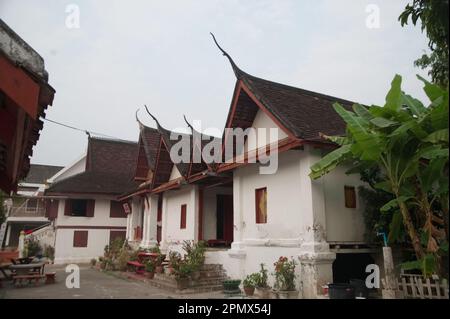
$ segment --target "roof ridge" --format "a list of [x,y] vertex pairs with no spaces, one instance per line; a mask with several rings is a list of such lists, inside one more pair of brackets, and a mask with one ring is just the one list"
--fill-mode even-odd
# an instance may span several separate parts
[[96,137],[90,136],[89,139],[101,141],[108,142],[116,143],[133,144],[137,144],[137,142],[135,141],[126,140],[117,138],[101,137]]

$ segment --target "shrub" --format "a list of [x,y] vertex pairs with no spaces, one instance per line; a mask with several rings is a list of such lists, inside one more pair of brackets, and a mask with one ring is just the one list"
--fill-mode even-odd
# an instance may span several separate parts
[[256,283],[259,277],[258,278],[259,274],[257,273],[253,273],[251,274],[246,276],[244,280],[243,281],[243,287],[249,288],[253,288],[256,287]]
[[95,258],[92,258],[90,261],[90,265],[93,267],[96,265],[97,261]]
[[52,261],[54,261],[55,255],[55,249],[54,247],[49,245],[45,245],[44,250],[44,256],[51,260]]
[[260,270],[259,272],[254,274],[255,286],[258,288],[269,288],[268,281],[268,271],[263,263],[261,263],[260,266]]
[[175,251],[171,251],[170,253],[169,251],[169,265],[173,268],[177,267],[181,261],[182,259],[181,254]]
[[274,263],[275,269],[275,288],[284,291],[288,291],[295,290],[295,280],[296,276],[295,271],[295,261],[292,259],[290,262],[287,257],[281,256],[278,261]]
[[35,238],[34,236],[30,236],[26,241],[25,243],[26,249],[25,247],[27,257],[30,257],[35,256],[42,253],[42,248],[39,243]]
[[185,258],[188,263],[191,264],[193,271],[198,271],[204,263],[205,258],[206,246],[205,242],[204,241],[200,241],[196,243],[192,241],[184,241],[183,244],[183,249],[186,253]]
[[154,262],[155,261],[149,260],[145,262],[145,268],[147,272],[152,273],[155,271],[156,266]]

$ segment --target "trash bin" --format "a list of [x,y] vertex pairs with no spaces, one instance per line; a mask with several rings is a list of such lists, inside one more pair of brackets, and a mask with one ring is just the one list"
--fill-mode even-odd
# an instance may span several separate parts
[[369,295],[369,289],[367,288],[364,280],[356,279],[351,279],[350,281],[350,285],[353,286],[355,292],[355,296],[358,297],[362,297],[367,299]]
[[332,299],[355,299],[355,290],[353,286],[349,284],[341,283],[334,283],[328,285],[329,298]]

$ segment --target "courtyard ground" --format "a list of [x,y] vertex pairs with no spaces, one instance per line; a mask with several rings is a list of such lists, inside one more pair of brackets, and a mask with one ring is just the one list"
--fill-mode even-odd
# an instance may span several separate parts
[[72,288],[70,289],[66,287],[66,277],[70,274],[65,272],[65,266],[60,266],[50,265],[46,267],[46,271],[52,271],[56,272],[56,283],[47,285],[40,283],[37,287],[32,284],[22,287],[14,287],[11,282],[7,282],[3,281],[3,288],[0,288],[0,298],[13,299],[96,299],[177,299],[199,298],[201,299],[216,298],[226,298],[222,292],[213,292],[194,294],[180,295],[161,289],[153,287],[143,282],[121,278],[111,273],[103,272],[93,269],[88,265],[80,265],[80,288]]

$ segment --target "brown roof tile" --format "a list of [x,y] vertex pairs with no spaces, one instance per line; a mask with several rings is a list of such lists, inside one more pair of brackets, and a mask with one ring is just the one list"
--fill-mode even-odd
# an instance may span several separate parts
[[86,171],[69,177],[53,184],[46,190],[46,194],[57,193],[82,193],[111,194],[118,195],[138,184],[134,180],[135,167],[138,148],[137,143],[133,142],[95,138],[90,137],[88,143],[88,151],[86,167]]

